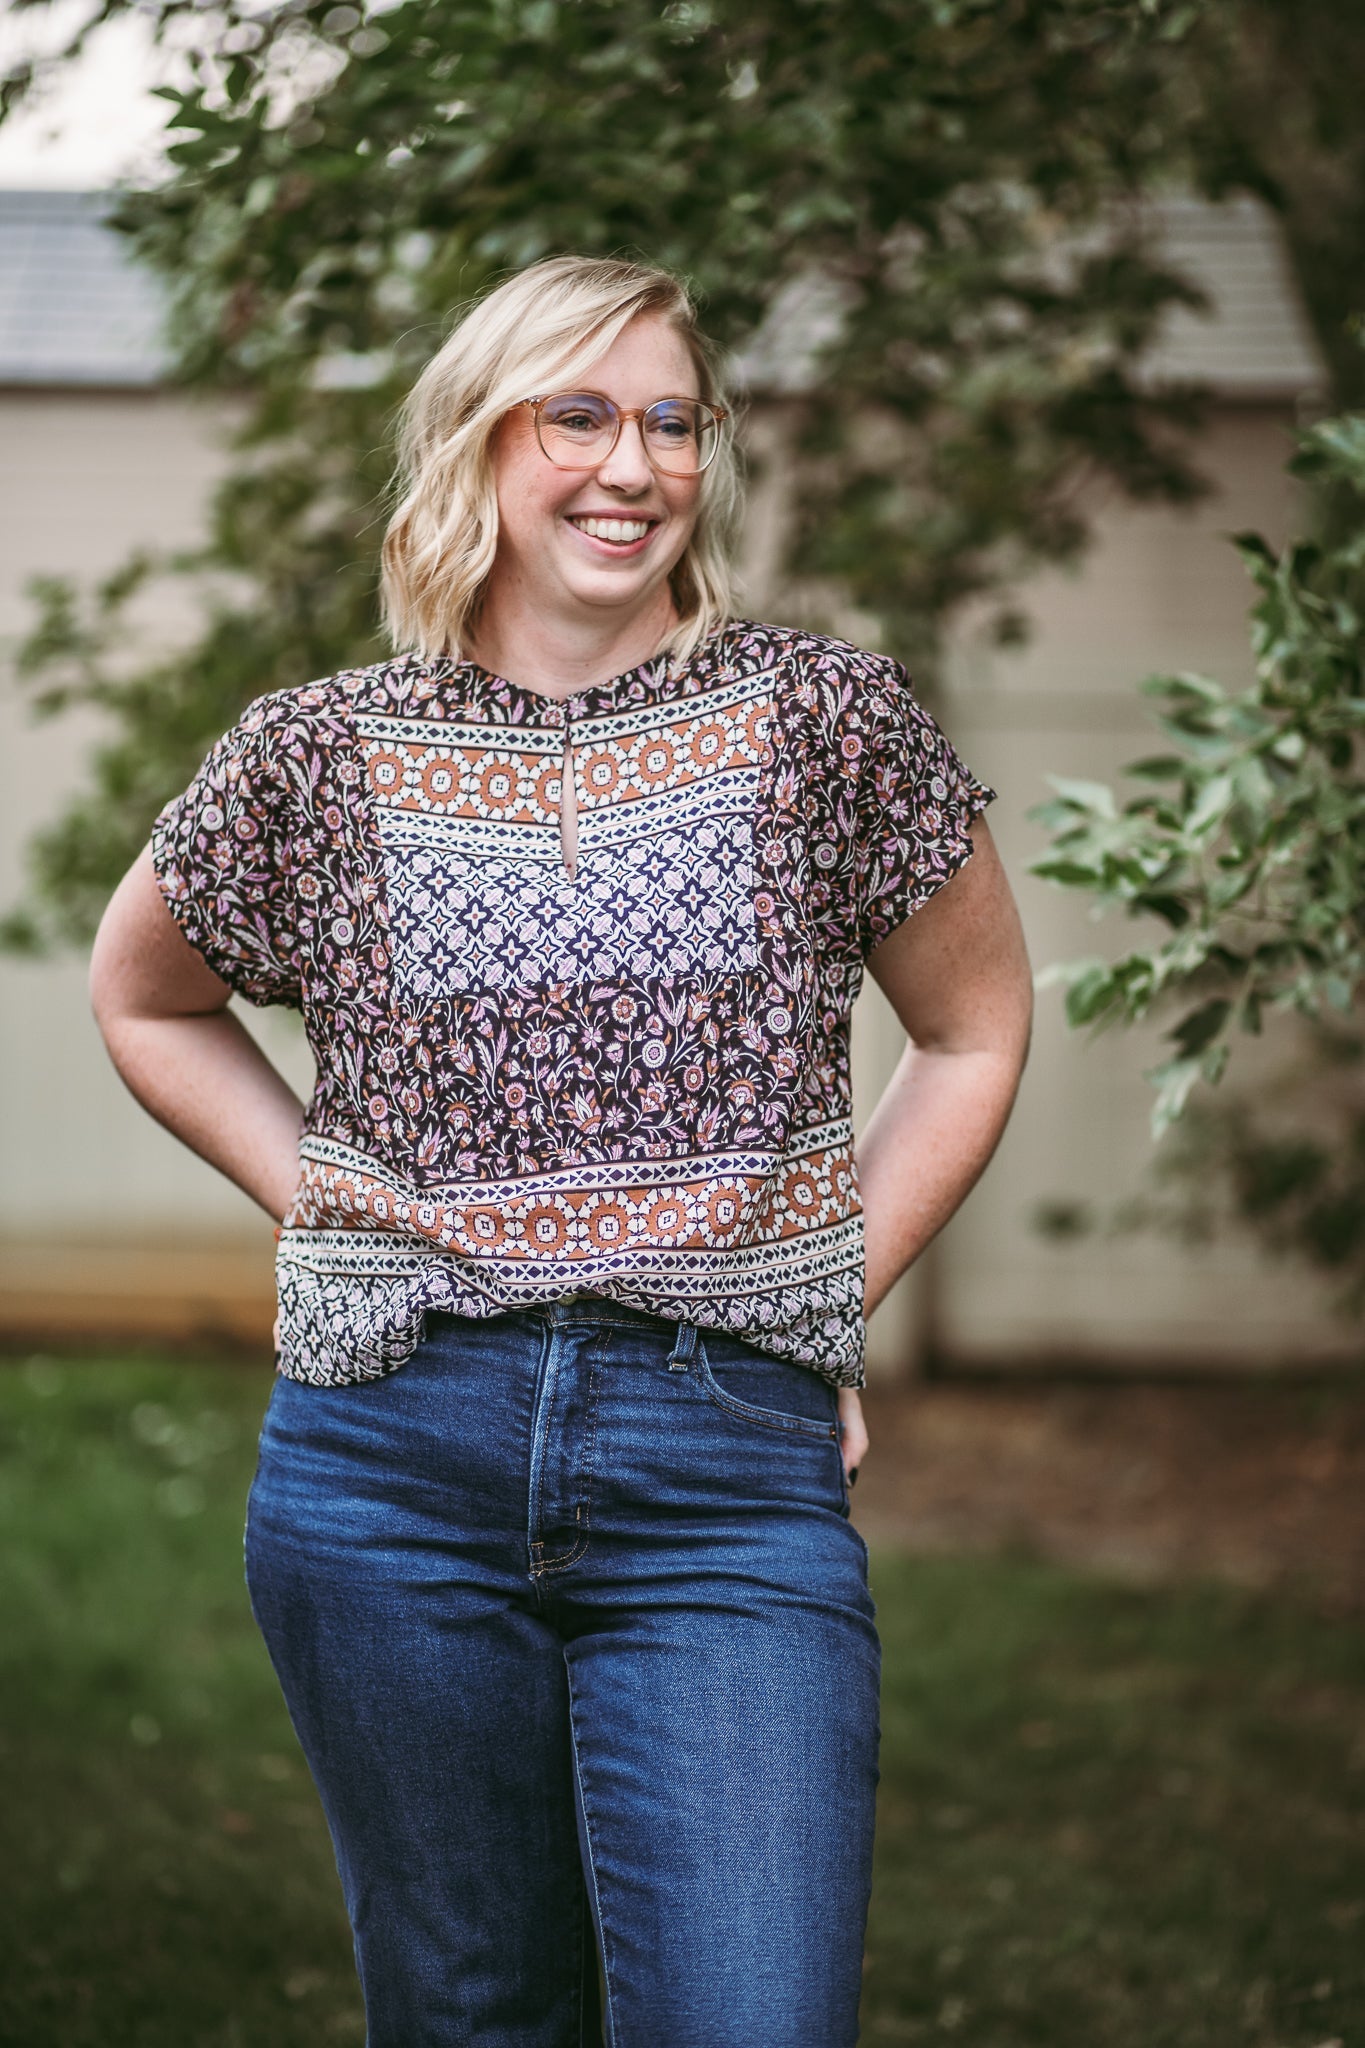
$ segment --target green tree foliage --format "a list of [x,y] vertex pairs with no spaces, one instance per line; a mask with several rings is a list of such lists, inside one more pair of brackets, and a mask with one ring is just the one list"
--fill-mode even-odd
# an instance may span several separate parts
[[[178,380],[243,408],[235,464],[215,503],[206,546],[167,565],[203,583],[203,633],[173,660],[129,662],[125,603],[145,564],[88,597],[52,581],[20,664],[45,711],[91,703],[107,723],[88,790],[35,843],[31,907],[9,923],[10,943],[85,935],[164,797],[184,782],[206,745],[253,695],[379,655],[374,600],[393,407],[465,298],[510,269],[557,250],[636,251],[690,275],[723,344],[775,350],[794,389],[783,403],[795,471],[781,610],[820,625],[836,599],[876,619],[881,636],[930,684],[943,626],[968,598],[992,602],[1002,638],[1021,629],[1009,592],[1031,564],[1075,556],[1086,538],[1076,486],[1097,479],[1138,498],[1188,499],[1199,487],[1181,442],[1198,413],[1191,393],[1147,390],[1134,372],[1165,308],[1200,296],[1153,257],[1134,199],[1168,162],[1172,139],[1159,111],[1199,10],[1170,0],[489,0],[401,0],[380,10],[318,0],[140,0],[159,35],[194,41],[194,78],[166,99],[173,173],[154,190],[125,194],[117,222],[169,286]],[[16,105],[33,81],[21,68],[3,94]],[[132,0],[102,0],[94,23],[126,11]],[[811,329],[813,301],[834,315]]]
[[1250,613],[1256,682],[1239,693],[1199,674],[1152,677],[1144,684],[1170,748],[1127,769],[1140,791],[1123,803],[1108,786],[1055,779],[1056,798],[1033,814],[1052,831],[1051,847],[1033,872],[1144,921],[1152,937],[1113,960],[1082,959],[1055,971],[1067,984],[1066,1017],[1076,1027],[1128,1024],[1173,1011],[1168,1057],[1154,1069],[1156,1135],[1182,1117],[1196,1084],[1218,1083],[1244,1037],[1290,1015],[1307,1021],[1308,1033],[1273,1082],[1220,1107],[1199,1106],[1164,1169],[1161,1195],[1137,1205],[1137,1219],[1203,1229],[1214,1219],[1218,1195],[1275,1250],[1294,1248],[1346,1279],[1345,1306],[1365,1305],[1365,1031],[1360,1018],[1365,962],[1365,415],[1328,420],[1303,433],[1290,469],[1312,487],[1323,510],[1323,538],[1293,543],[1278,555],[1256,534],[1235,541],[1259,594]]

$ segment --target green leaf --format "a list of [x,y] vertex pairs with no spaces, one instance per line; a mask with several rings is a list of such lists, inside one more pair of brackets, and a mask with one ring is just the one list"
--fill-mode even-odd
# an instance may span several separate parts
[[1234,797],[1234,788],[1231,776],[1223,774],[1212,777],[1204,787],[1188,817],[1186,830],[1193,835],[1203,832],[1222,821]]
[[1176,674],[1155,675],[1145,678],[1138,686],[1144,694],[1167,697],[1179,702],[1194,704],[1219,705],[1225,701],[1225,690],[1217,681],[1189,671]]
[[1249,866],[1236,867],[1232,872],[1215,876],[1208,886],[1208,901],[1211,909],[1218,913],[1224,912],[1243,900],[1254,886],[1257,879],[1254,869]]
[[1266,567],[1272,569],[1276,567],[1278,558],[1275,552],[1264,538],[1256,532],[1248,530],[1230,535],[1232,545],[1249,565]]
[[1153,893],[1143,897],[1136,908],[1159,917],[1174,928],[1178,929],[1188,924],[1191,912],[1184,900],[1177,896],[1167,893]]
[[1081,811],[1107,819],[1117,818],[1117,807],[1113,792],[1107,785],[1095,781],[1049,775],[1048,780],[1062,801]]
[[1232,1012],[1231,1001],[1218,999],[1209,1001],[1187,1015],[1167,1034],[1179,1048],[1182,1055],[1191,1056],[1204,1051],[1223,1030]]
[[1202,1075],[1202,1061],[1197,1057],[1182,1056],[1166,1062],[1149,1071],[1146,1078],[1156,1086],[1158,1091],[1151,1115],[1152,1137],[1157,1142],[1184,1111],[1191,1091]]
[[1092,1023],[1120,999],[1120,989],[1112,969],[1106,964],[1099,964],[1079,975],[1068,988],[1065,1000],[1065,1011],[1068,1023],[1074,1028]]
[[1028,872],[1067,887],[1095,888],[1100,880],[1100,871],[1096,866],[1066,859],[1050,859],[1043,858],[1030,864]]

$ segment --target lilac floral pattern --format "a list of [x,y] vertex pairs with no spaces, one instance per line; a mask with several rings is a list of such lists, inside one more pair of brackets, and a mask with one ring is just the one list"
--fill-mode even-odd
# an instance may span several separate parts
[[[896,663],[820,635],[733,621],[682,667],[663,658],[558,703],[466,663],[402,657],[256,700],[157,822],[152,843],[161,890],[186,937],[248,1001],[300,1008],[319,1070],[300,1145],[300,1181],[280,1239],[281,1371],[316,1384],[343,1384],[391,1372],[413,1353],[429,1308],[481,1316],[585,1291],[727,1331],[847,1386],[862,1383],[862,1225],[852,1150],[849,1019],[867,955],[970,856],[969,823],[992,797],[955,754]],[[561,856],[558,785],[567,758],[574,774],[579,858],[571,876]]]

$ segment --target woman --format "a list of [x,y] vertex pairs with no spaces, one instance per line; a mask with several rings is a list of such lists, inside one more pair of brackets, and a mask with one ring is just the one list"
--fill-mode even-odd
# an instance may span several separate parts
[[[94,952],[93,1002],[116,1066],[147,1108],[279,1220],[279,1363],[247,1518],[248,1587],[332,1829],[375,2048],[570,2048],[838,2048],[855,2040],[876,1778],[878,1639],[847,1491],[862,1454],[863,1318],[963,1199],[999,1139],[1025,1055],[1031,992],[1018,920],[980,811],[988,800],[889,661],[826,638],[732,619],[724,544],[735,491],[725,412],[687,294],[671,276],[622,262],[556,258],[517,275],[466,316],[416,385],[405,425],[406,490],[384,546],[392,660],[258,700],[212,753],[113,898]],[[853,1159],[848,1014],[866,963],[896,1008],[910,1043]],[[301,1006],[319,1071],[307,1114],[226,1007],[231,994]]]

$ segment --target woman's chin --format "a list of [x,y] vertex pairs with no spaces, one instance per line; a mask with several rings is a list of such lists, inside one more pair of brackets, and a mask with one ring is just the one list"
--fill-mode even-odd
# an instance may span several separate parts
[[657,605],[671,604],[666,577],[651,570],[647,575],[636,570],[634,564],[623,563],[619,566],[608,564],[595,573],[581,573],[566,581],[569,600],[594,616],[607,612],[623,617],[641,615]]

